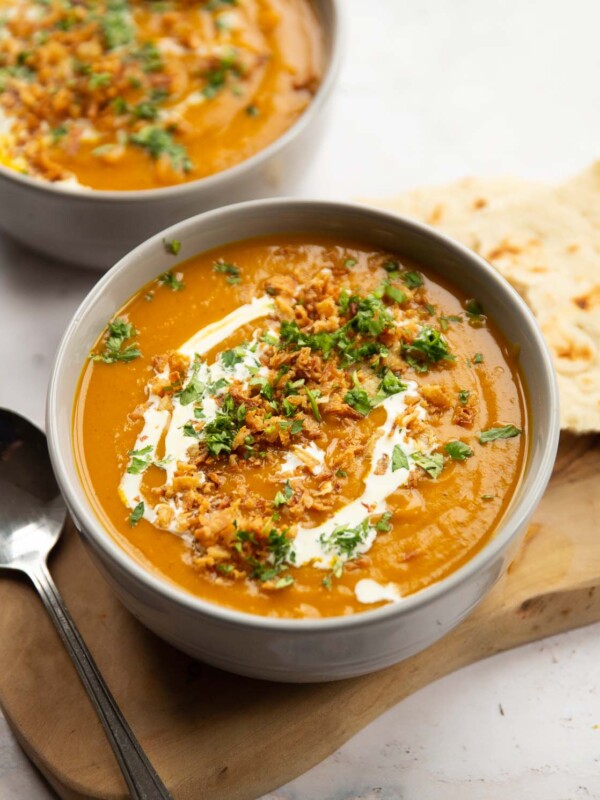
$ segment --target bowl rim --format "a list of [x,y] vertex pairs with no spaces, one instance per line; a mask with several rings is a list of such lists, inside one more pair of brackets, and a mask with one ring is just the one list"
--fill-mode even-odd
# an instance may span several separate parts
[[[325,37],[325,42],[329,44],[330,54],[322,81],[311,101],[294,123],[272,142],[246,159],[223,170],[192,181],[159,188],[130,190],[99,190],[84,186],[73,186],[55,183],[26,175],[0,164],[0,177],[13,182],[31,190],[90,203],[107,202],[113,203],[158,201],[175,197],[182,197],[201,191],[210,192],[244,177],[274,157],[304,131],[318,115],[330,97],[340,71],[345,35],[345,29],[341,0],[311,0],[317,11]],[[330,15],[329,23],[322,19],[324,10]]]
[[[508,546],[528,520],[541,499],[553,469],[560,431],[558,384],[549,348],[531,311],[513,287],[483,258],[452,238],[424,224],[395,213],[358,203],[290,198],[271,198],[244,202],[205,212],[177,223],[147,239],[119,260],[90,291],[76,311],[59,344],[49,383],[46,408],[46,425],[51,459],[58,483],[70,509],[82,528],[84,538],[139,585],[173,604],[218,623],[249,628],[301,634],[362,627],[394,618],[431,604],[456,589],[492,564]],[[185,235],[186,228],[193,230],[200,226],[209,229],[219,217],[230,217],[229,223],[234,224],[236,215],[267,209],[303,210],[308,208],[320,215],[360,213],[375,222],[379,221],[409,229],[416,235],[436,240],[438,244],[453,251],[461,260],[471,262],[516,308],[527,324],[529,340],[534,343],[545,379],[546,403],[530,410],[530,416],[545,415],[548,430],[540,446],[538,472],[531,474],[531,460],[526,465],[522,482],[529,478],[531,486],[508,509],[492,537],[470,560],[444,578],[400,601],[350,615],[318,618],[276,618],[240,611],[202,599],[148,568],[125,550],[105,529],[89,502],[82,484],[75,488],[70,480],[65,463],[69,450],[73,458],[72,430],[66,441],[61,441],[58,430],[58,407],[57,396],[63,370],[69,366],[68,350],[76,338],[79,325],[106,287],[128,269],[130,262],[163,245],[163,239]],[[72,414],[74,397],[69,410]]]

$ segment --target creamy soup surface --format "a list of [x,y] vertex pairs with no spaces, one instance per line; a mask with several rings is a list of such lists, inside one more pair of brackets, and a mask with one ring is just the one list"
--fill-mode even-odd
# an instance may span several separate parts
[[0,0],[0,164],[45,180],[102,190],[152,189],[198,179],[234,166],[272,143],[296,121],[313,98],[322,78],[324,59],[322,30],[310,0]]
[[467,297],[436,277],[434,269],[349,241],[289,236],[240,242],[189,258],[177,241],[164,242],[174,267],[141,289],[108,323],[83,370],[73,418],[76,455],[85,489],[108,534],[148,568],[205,600],[255,614],[301,618],[351,614],[402,600],[446,576],[468,561],[494,534],[521,479],[527,448],[527,412],[516,347],[507,343],[476,299]]

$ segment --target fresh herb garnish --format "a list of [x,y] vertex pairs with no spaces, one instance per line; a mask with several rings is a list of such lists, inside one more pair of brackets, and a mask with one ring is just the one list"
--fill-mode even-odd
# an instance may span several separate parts
[[221,261],[217,261],[213,266],[213,271],[217,273],[228,275],[226,282],[231,285],[239,284],[241,280],[241,270],[236,264]]
[[141,449],[131,451],[127,454],[131,457],[131,461],[127,469],[127,473],[132,474],[140,474],[146,470],[151,464],[150,454],[153,452],[153,445],[149,445]]
[[460,441],[451,441],[445,445],[444,449],[453,460],[464,461],[468,458],[474,455],[474,451],[466,444]]
[[405,302],[407,298],[405,293],[401,289],[386,282],[384,290],[384,296],[396,303],[401,304]]
[[368,415],[373,408],[373,404],[365,389],[362,388],[358,380],[356,373],[353,374],[354,387],[347,392],[344,398],[345,402],[353,408],[360,414],[364,416]]
[[392,456],[391,467],[392,473],[400,469],[409,469],[409,462],[407,456],[400,446],[401,445],[395,445],[393,449]]
[[246,415],[246,406],[237,404],[231,395],[227,395],[221,407],[217,412],[215,419],[205,425],[204,431],[206,448],[212,456],[218,456],[223,453],[229,454],[232,450],[233,442],[238,431],[244,423]]
[[409,289],[415,290],[423,286],[423,280],[422,276],[419,272],[413,271],[409,271],[402,274],[401,277],[402,280]]
[[179,393],[177,396],[181,405],[185,406],[202,399],[206,391],[206,386],[198,379],[198,374],[201,364],[200,358],[196,356],[192,365],[191,374],[187,384]]
[[225,351],[220,354],[220,359],[224,367],[231,369],[236,365],[243,362],[245,357],[245,349],[239,347]]
[[180,291],[185,288],[185,284],[178,275],[169,270],[161,274],[158,279],[158,283],[168,287],[173,291]]
[[112,77],[111,73],[104,72],[100,73],[93,73],[88,81],[88,88],[93,91],[99,88],[103,88],[109,86],[111,82]]
[[140,501],[135,507],[131,513],[129,517],[129,523],[131,527],[136,526],[140,519],[143,517],[145,509],[145,505],[143,501]]
[[380,392],[386,395],[393,395],[407,390],[407,386],[389,369],[387,369],[380,383]]
[[479,302],[475,299],[470,299],[465,302],[465,309],[469,323],[477,327],[481,326],[486,320],[483,308]]
[[153,159],[164,157],[168,158],[173,168],[178,171],[189,172],[194,167],[184,146],[175,142],[171,133],[164,129],[156,126],[147,125],[129,136],[129,141],[133,144],[146,150]]
[[451,361],[455,360],[455,356],[451,354],[447,343],[443,338],[440,332],[428,326],[423,326],[411,344],[402,344],[402,353],[409,364],[418,372],[427,372],[430,366],[441,361]]
[[291,500],[294,494],[293,488],[291,486],[289,480],[286,480],[283,491],[279,491],[277,492],[273,501],[274,508],[279,508],[280,506],[285,505]]
[[177,239],[168,240],[163,238],[163,242],[166,252],[175,256],[177,256],[181,249],[181,241]]
[[220,57],[217,65],[205,73],[206,85],[202,92],[207,99],[212,99],[225,85],[229,75],[239,77],[240,71],[237,61],[237,55],[236,50],[232,49]]
[[516,437],[521,434],[521,430],[511,424],[505,426],[493,428],[483,431],[479,435],[479,440],[481,443],[485,443],[501,439],[507,439]]
[[393,515],[392,512],[385,512],[376,523],[375,528],[377,532],[389,532],[392,528],[390,521]]
[[106,11],[101,20],[100,25],[103,35],[106,47],[110,50],[129,44],[135,38],[135,31],[132,25],[130,24],[128,15],[129,11],[127,3],[123,3]]
[[413,461],[425,471],[431,478],[436,479],[439,477],[443,469],[443,455],[438,453],[427,455],[421,452],[414,452],[411,457]]
[[462,323],[463,321],[461,317],[456,315],[442,315],[439,317],[440,327],[443,332],[447,331],[451,322],[458,323]]
[[318,422],[322,422],[322,418],[318,406],[316,398],[316,392],[311,391],[308,387],[305,387],[305,391],[310,403],[313,414],[315,418]]
[[484,357],[482,353],[477,353],[473,356],[472,360],[474,364],[479,364],[484,362]]
[[469,399],[470,395],[470,391],[466,390],[459,390],[458,394],[458,398],[461,405],[466,405]]
[[118,318],[108,323],[106,337],[104,341],[104,348],[102,352],[90,355],[91,360],[95,362],[102,362],[108,364],[112,364],[118,362],[129,362],[141,356],[142,354],[136,342],[124,346],[125,342],[137,335],[138,332],[133,325],[122,318]]
[[355,527],[345,526],[340,526],[336,528],[328,535],[322,534],[320,538],[321,543],[326,551],[333,552],[347,560],[354,558],[356,556],[358,547],[366,541],[369,531],[369,523],[367,519]]

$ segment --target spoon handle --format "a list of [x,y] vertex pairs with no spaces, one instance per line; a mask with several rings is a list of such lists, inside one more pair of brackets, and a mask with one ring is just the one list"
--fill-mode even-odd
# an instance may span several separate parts
[[133,800],[173,800],[171,795],[152,766],[122,714],[116,702],[104,681],[92,657],[67,609],[51,576],[45,563],[41,562],[29,568],[28,573],[43,601],[72,659],[81,679],[96,710],[115,754]]

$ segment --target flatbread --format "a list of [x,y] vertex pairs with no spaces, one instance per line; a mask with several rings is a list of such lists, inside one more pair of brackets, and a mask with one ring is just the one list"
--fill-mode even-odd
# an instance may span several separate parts
[[377,204],[440,228],[486,258],[521,294],[536,316],[554,357],[561,399],[561,427],[578,433],[600,431],[600,161],[585,172],[560,186],[546,186],[513,179],[467,179],[444,187],[415,190],[399,197]]

